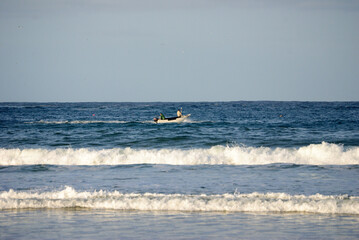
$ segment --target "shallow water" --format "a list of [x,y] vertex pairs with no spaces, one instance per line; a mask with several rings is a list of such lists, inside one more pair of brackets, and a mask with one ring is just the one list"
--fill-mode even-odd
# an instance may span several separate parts
[[231,239],[350,239],[357,238],[359,234],[358,226],[359,222],[358,217],[347,215],[307,214],[290,213],[286,214],[271,213],[273,214],[227,213],[167,212],[158,212],[98,210],[68,209],[28,210],[3,211],[0,217],[0,223],[3,227],[2,234],[2,239],[115,239]]

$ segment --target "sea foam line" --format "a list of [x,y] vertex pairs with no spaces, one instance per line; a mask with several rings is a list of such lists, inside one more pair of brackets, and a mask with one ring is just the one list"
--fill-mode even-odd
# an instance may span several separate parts
[[143,149],[121,148],[97,150],[85,148],[77,149],[66,149],[60,148],[51,150],[47,149],[0,149],[0,165],[4,166],[15,165],[35,165],[39,164],[62,165],[117,165],[140,164],[157,164],[180,165],[260,165],[278,163],[313,165],[359,165],[359,147],[354,147],[346,149],[341,145],[327,143],[323,142],[322,144],[313,144],[296,149],[294,148],[280,148],[254,147],[232,146],[234,147],[217,146],[207,149],[191,149],[187,150],[179,149]]
[[37,209],[72,208],[107,209],[152,211],[202,211],[211,212],[215,211],[234,212],[292,212],[315,213],[346,214],[359,214],[359,197],[349,196],[343,195],[329,196],[318,194],[309,196],[301,195],[291,195],[284,193],[272,193],[230,194],[206,195],[207,194],[193,195],[178,194],[138,193],[123,193],[116,191],[85,191],[79,192],[72,188],[67,186],[64,190],[48,192],[36,192],[16,191],[12,190],[0,192],[0,209],[24,209],[33,208]]
[[[109,124],[119,124],[134,123],[138,123],[147,124],[149,123],[153,124],[157,124],[152,120],[138,121],[131,121],[111,120],[74,120],[70,121],[66,120],[58,121],[51,121],[39,120],[41,121],[24,122],[27,124],[44,124],[53,125],[72,124],[94,124],[98,123]],[[182,122],[191,123],[196,123],[198,122],[193,122],[189,119],[186,119]]]
[[31,122],[27,122],[25,123],[34,124],[86,124],[103,123],[127,123],[126,121],[112,120],[107,121],[105,120],[77,120],[69,121],[65,120],[61,121],[49,121],[41,120],[39,121]]

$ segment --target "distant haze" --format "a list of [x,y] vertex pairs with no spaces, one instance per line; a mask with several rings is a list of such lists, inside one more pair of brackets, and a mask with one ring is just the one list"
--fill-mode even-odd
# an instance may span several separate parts
[[300,1],[288,0],[221,1],[183,0],[164,1],[108,0],[0,0],[0,101],[209,101],[256,100],[351,101],[359,101],[359,1],[355,0],[304,0]]

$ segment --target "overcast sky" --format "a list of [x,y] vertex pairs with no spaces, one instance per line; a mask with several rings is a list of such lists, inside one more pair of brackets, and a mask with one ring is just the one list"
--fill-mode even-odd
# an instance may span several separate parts
[[355,0],[250,0],[217,0],[162,0],[127,0],[26,0],[0,0],[0,101],[221,101],[254,100],[353,101],[359,101],[359,1]]

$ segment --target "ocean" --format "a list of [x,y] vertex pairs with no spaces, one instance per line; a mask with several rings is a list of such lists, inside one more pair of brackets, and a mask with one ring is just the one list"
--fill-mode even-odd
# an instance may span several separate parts
[[[359,102],[305,102],[239,101],[231,102],[78,103],[0,103],[0,239],[359,239]],[[180,123],[156,124],[152,119],[162,113],[167,117],[173,117],[180,108],[191,117]]]

